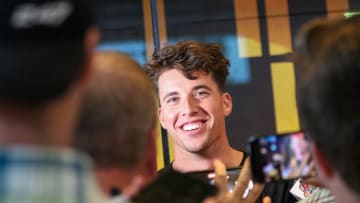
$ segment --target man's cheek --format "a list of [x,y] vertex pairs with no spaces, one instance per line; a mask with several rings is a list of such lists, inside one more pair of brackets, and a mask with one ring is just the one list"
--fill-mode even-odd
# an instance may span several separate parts
[[176,124],[176,116],[173,114],[169,114],[167,118],[167,122],[170,124],[170,123],[175,126]]

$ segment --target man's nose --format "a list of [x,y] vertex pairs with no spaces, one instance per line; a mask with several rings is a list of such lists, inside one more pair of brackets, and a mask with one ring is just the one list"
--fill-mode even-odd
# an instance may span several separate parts
[[198,108],[198,101],[194,98],[190,97],[188,98],[183,101],[182,110],[182,115],[190,115],[196,113]]

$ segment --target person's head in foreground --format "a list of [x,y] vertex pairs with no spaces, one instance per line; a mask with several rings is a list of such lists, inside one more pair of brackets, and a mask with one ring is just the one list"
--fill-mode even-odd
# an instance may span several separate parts
[[[47,0],[11,1],[2,2],[0,9],[2,16],[0,20],[1,29],[0,36],[0,54],[1,58],[0,75],[0,114],[12,121],[25,121],[38,126],[35,128],[50,128],[48,129],[37,129],[36,135],[2,136],[1,142],[7,142],[16,144],[34,144],[38,142],[45,145],[68,146],[72,143],[72,127],[75,122],[78,96],[87,82],[90,68],[91,59],[98,37],[90,7],[86,1],[80,0],[63,1]],[[50,115],[51,108],[68,109],[68,114],[53,112],[55,115]],[[58,124],[52,126],[45,124],[58,119]],[[54,131],[52,128],[56,128],[59,132],[47,133]],[[62,120],[61,116],[69,117]],[[43,119],[48,116],[52,119]],[[14,131],[16,129],[8,129]]]
[[296,38],[295,45],[295,62],[298,68],[300,68],[299,74],[298,97],[298,108],[307,129],[312,140],[312,153],[316,164],[318,175],[325,185],[331,189],[335,197],[338,202],[360,202],[360,162],[355,160],[360,154],[360,90],[360,16],[356,16],[348,19],[326,20],[315,20],[307,24],[301,29]]
[[0,7],[0,56],[1,60],[0,71],[0,155],[1,159],[0,182],[0,195],[1,202],[75,202],[82,199],[92,202],[99,202],[100,194],[96,188],[89,160],[82,155],[71,149],[73,141],[74,129],[83,92],[87,86],[91,71],[91,64],[99,33],[97,32],[88,0],[3,0]]
[[81,108],[81,114],[79,124],[77,128],[76,143],[76,147],[86,152],[94,159],[97,177],[102,188],[107,194],[118,191],[125,190],[131,183],[134,177],[141,175],[143,178],[150,179],[155,173],[155,147],[156,125],[157,121],[156,112],[157,107],[155,94],[153,89],[153,85],[139,64],[127,55],[121,53],[106,51],[98,51],[95,56],[93,77],[83,101]]

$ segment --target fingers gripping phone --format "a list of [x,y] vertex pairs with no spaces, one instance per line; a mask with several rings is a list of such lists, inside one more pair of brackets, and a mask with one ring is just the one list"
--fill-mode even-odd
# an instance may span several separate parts
[[[189,175],[193,177],[201,180],[212,185],[214,185],[215,177],[216,175],[214,170],[207,170],[205,171],[197,171],[186,173]],[[228,168],[227,171],[228,191],[232,191],[233,189],[236,184],[237,179],[240,173],[241,169],[240,167],[235,167],[237,168]]]
[[[243,167],[235,167],[233,168],[228,168],[226,169],[226,173],[228,192],[232,192],[237,184],[239,175],[240,175],[242,168]],[[215,185],[215,178],[216,174],[214,170],[208,170],[204,171],[197,171],[186,173],[188,175],[203,181],[208,184]],[[245,198],[253,187],[253,180],[249,181],[248,185],[243,194],[243,198]]]
[[269,134],[250,138],[248,145],[250,154],[251,168],[254,181],[259,182],[270,182],[274,181],[296,179],[302,177],[314,176],[314,167],[311,159],[310,144],[308,137],[303,131],[298,131],[296,132],[292,132],[280,134]]

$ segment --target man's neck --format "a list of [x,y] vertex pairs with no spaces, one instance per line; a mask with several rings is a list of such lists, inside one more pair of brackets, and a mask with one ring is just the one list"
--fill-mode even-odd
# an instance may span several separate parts
[[173,162],[173,168],[181,172],[201,171],[204,170],[213,170],[213,159],[219,159],[224,163],[227,168],[238,167],[242,160],[244,155],[241,151],[236,150],[232,148],[228,145],[227,145],[207,153],[195,153],[185,152],[182,150],[177,150],[175,147],[175,158]]

